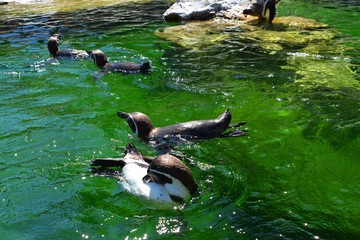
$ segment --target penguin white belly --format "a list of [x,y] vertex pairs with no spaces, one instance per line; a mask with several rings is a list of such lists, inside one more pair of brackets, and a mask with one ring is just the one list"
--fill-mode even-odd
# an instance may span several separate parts
[[122,170],[124,180],[120,182],[124,189],[135,195],[140,196],[146,199],[157,203],[161,205],[172,205],[173,203],[172,199],[171,199],[168,191],[164,185],[153,182],[144,183],[143,178],[147,173],[147,167],[142,167],[137,164],[133,163],[129,163],[124,166]]
[[176,179],[172,179],[172,184],[165,184],[165,187],[169,193],[169,195],[176,196],[177,196],[184,199],[184,200],[188,200],[190,197],[191,196],[189,191],[186,188],[180,181]]

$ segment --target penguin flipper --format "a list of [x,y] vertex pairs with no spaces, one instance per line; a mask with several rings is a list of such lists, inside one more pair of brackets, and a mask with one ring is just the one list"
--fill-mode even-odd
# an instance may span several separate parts
[[275,2],[269,1],[268,0],[266,8],[270,9],[269,10],[269,17],[268,22],[271,23],[272,23],[273,19],[274,20],[276,12],[276,7]]
[[123,158],[100,158],[96,159],[93,159],[91,163],[91,170],[93,173],[102,174],[109,174],[113,173],[117,171],[121,168],[125,166],[125,162],[124,162]]

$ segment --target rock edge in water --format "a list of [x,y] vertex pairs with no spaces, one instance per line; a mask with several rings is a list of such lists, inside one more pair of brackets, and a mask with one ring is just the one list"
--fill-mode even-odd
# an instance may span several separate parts
[[178,21],[201,20],[206,20],[214,17],[219,16],[227,18],[241,18],[240,15],[244,16],[242,12],[248,7],[250,2],[247,0],[198,0],[181,0],[174,3],[163,15],[166,21]]

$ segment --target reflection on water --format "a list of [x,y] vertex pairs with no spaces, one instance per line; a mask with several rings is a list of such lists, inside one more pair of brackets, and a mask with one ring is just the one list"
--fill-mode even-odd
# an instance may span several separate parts
[[[334,35],[319,42],[291,44],[280,40],[281,48],[275,48],[265,28],[261,39],[245,39],[238,28],[226,28],[227,38],[217,38],[217,45],[210,44],[205,37],[200,49],[188,49],[155,36],[154,32],[161,31],[175,23],[164,23],[161,16],[169,4],[161,1],[86,7],[91,1],[77,1],[82,10],[66,12],[75,1],[71,1],[60,11],[48,10],[44,13],[25,11],[15,10],[16,5],[1,6],[1,15],[9,14],[0,20],[0,134],[0,176],[2,180],[0,187],[0,232],[17,239],[54,238],[166,238],[176,236],[188,238],[245,239],[349,239],[358,237],[359,179],[358,151],[359,147],[359,90],[356,84],[359,54],[352,48],[360,43],[358,39],[341,33],[341,27],[332,27],[343,22],[347,32],[356,31],[352,17],[340,14],[344,9],[336,7],[331,9],[338,19],[325,21]],[[140,111],[148,114],[160,126],[191,119],[207,119],[224,110],[231,107],[234,121],[246,120],[250,136],[242,138],[217,139],[179,146],[175,149],[192,159],[191,169],[200,185],[200,190],[182,211],[155,211],[147,209],[140,200],[121,190],[115,180],[93,176],[88,172],[89,158],[121,155],[122,148],[131,140],[145,155],[154,155],[154,150],[130,134],[128,126],[115,116],[118,111]],[[76,61],[60,59],[50,64],[46,43],[48,37],[56,33],[62,34],[61,48],[93,49],[101,48],[113,61],[151,59],[155,71],[148,75],[107,74],[97,81],[91,76],[99,70],[92,62],[84,60]],[[327,20],[328,8],[302,1],[291,2],[291,6],[283,3],[279,16],[295,14],[311,7],[315,10],[302,15],[327,13],[320,16]],[[321,1],[329,5],[334,1]],[[310,35],[310,30],[301,33]]]
[[[38,35],[38,31],[45,30],[47,34],[66,32],[79,33],[79,34],[84,33],[90,30],[95,30],[108,33],[112,28],[124,26],[133,27],[138,23],[138,27],[156,22],[162,22],[162,19],[159,19],[159,13],[160,15],[167,6],[160,6],[155,8],[149,3],[144,5],[135,3],[131,3],[124,6],[118,5],[114,7],[102,7],[89,10],[86,8],[80,10],[75,14],[63,12],[59,12],[48,14],[27,16],[23,13],[21,17],[12,17],[1,21],[1,34],[9,34],[1,37],[5,39],[17,38],[19,40],[19,36],[25,36],[30,35],[38,38],[39,42],[42,36]],[[143,8],[149,9],[149,12],[144,13]]]
[[72,12],[82,10],[94,9],[95,8],[114,5],[119,4],[127,4],[137,2],[145,2],[149,0],[99,0],[94,2],[86,0],[68,0],[65,5],[63,0],[7,0],[3,2],[8,2],[8,4],[1,6],[4,12],[1,12],[0,16],[2,15],[7,17],[10,16],[15,16],[39,14],[46,14],[60,12]]

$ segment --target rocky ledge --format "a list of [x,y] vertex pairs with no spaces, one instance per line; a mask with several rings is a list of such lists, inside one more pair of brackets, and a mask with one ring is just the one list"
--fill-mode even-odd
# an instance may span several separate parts
[[244,10],[249,7],[250,0],[179,0],[172,5],[164,14],[164,19],[168,21],[178,21],[201,20],[206,20],[214,17],[219,16],[227,18],[244,18],[243,11]]

